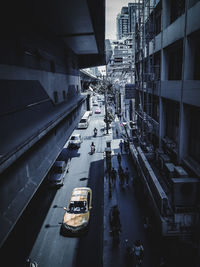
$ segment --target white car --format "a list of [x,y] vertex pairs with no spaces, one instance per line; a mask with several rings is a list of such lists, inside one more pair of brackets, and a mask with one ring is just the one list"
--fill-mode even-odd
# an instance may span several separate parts
[[98,106],[98,102],[96,101],[94,101],[93,106]]
[[82,142],[82,138],[80,134],[76,134],[72,135],[69,141],[68,146],[70,148],[80,148],[80,146]]
[[55,162],[48,175],[48,181],[50,185],[50,186],[59,188],[59,187],[63,186],[64,182],[64,178],[67,170],[67,165],[65,161],[55,161]]

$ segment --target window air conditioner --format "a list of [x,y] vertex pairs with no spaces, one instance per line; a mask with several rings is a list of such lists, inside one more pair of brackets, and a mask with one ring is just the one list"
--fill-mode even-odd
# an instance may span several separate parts
[[184,207],[193,206],[197,203],[198,186],[199,180],[198,182],[198,178],[172,178],[172,191],[173,189],[172,195],[173,203],[175,207],[180,206]]

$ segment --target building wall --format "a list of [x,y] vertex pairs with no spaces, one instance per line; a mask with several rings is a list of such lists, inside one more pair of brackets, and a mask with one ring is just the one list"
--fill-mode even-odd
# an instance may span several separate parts
[[75,54],[62,43],[62,41],[55,40],[51,37],[32,34],[20,34],[16,36],[2,36],[0,48],[0,122],[3,127],[1,128],[0,139],[1,154],[0,161],[0,208],[1,212],[0,221],[0,246],[2,245],[34,194],[35,193],[63,148],[69,137],[79,121],[86,108],[85,96],[81,95],[78,60]]
[[[162,11],[161,16],[161,31],[155,34],[153,38],[149,39],[149,54],[155,63],[156,54],[160,53],[161,57],[159,85],[158,90],[160,114],[159,119],[159,125],[160,129],[159,133],[160,147],[162,144],[162,138],[165,136],[169,137],[177,146],[177,160],[180,164],[186,156],[191,157],[200,164],[200,156],[198,151],[193,146],[193,141],[198,148],[200,144],[200,139],[194,134],[190,133],[188,129],[195,129],[195,125],[200,115],[199,111],[200,103],[200,55],[199,51],[200,37],[200,22],[199,18],[200,10],[200,1],[174,1],[162,0],[157,3],[153,12],[158,12],[159,6]],[[148,94],[153,94],[152,85],[147,83],[147,88]],[[138,70],[142,68],[142,61],[138,58],[136,64]],[[156,73],[157,62],[156,66],[151,68],[151,72]],[[154,89],[156,86],[157,81],[154,81]],[[148,57],[143,59],[148,61]]]

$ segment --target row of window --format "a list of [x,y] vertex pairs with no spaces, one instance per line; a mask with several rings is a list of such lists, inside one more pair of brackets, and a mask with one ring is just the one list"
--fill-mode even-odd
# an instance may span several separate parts
[[[62,101],[66,100],[67,96],[66,92],[64,89],[62,92],[62,100],[61,98],[59,102],[59,98],[58,91],[54,91],[53,94],[54,103],[62,102]],[[68,89],[68,95],[71,96],[77,94],[79,91],[79,87],[77,84],[76,87],[71,85],[70,85]],[[74,92],[71,92],[72,91]]]

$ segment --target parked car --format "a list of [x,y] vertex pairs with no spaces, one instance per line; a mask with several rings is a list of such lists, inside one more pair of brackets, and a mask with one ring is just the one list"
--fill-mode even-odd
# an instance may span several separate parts
[[98,106],[98,102],[96,101],[94,101],[93,106]]
[[98,108],[95,110],[95,114],[101,114],[101,110],[102,109]]
[[80,146],[82,142],[82,138],[80,134],[76,134],[72,135],[69,141],[68,146],[70,148],[80,148]]
[[51,186],[55,187],[59,187],[63,186],[64,182],[64,178],[67,170],[67,165],[65,161],[55,161],[55,162],[49,173],[48,178],[48,182],[49,182]]
[[67,207],[64,207],[65,212],[63,222],[61,228],[61,229],[63,233],[74,234],[81,232],[83,232],[88,228],[90,216],[90,211],[92,207],[92,190],[88,187],[78,187],[73,190],[71,196],[69,203]]

